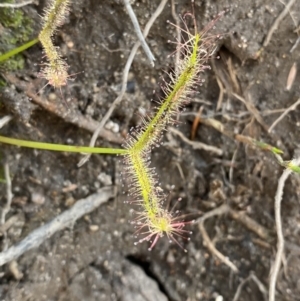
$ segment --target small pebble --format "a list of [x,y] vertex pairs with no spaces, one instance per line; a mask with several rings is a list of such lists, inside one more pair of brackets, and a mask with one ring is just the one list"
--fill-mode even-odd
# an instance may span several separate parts
[[89,228],[91,232],[95,232],[99,230],[99,226],[97,225],[90,225]]
[[56,100],[57,97],[55,93],[49,93],[48,97],[50,101],[52,101]]
[[32,193],[31,197],[31,201],[35,204],[39,205],[43,205],[45,201],[45,196],[37,192],[33,192],[35,193]]
[[72,197],[71,197],[67,198],[67,200],[65,201],[65,205],[66,207],[70,207],[75,203],[75,199]]
[[167,257],[167,259],[166,259],[169,264],[174,264],[176,260],[172,251],[169,251]]
[[112,121],[108,121],[105,126],[106,129],[110,130],[115,133],[119,133],[120,129],[120,128],[119,124],[116,123]]
[[100,182],[106,186],[108,186],[112,185],[112,178],[111,176],[106,174],[107,173],[100,173],[97,178]]
[[73,41],[69,41],[67,44],[68,48],[73,48],[74,46],[74,42]]

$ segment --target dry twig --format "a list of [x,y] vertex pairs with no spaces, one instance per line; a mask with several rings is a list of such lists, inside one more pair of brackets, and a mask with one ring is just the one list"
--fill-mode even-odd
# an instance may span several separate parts
[[193,147],[193,149],[200,149],[217,154],[219,156],[221,156],[223,153],[222,149],[218,148],[214,146],[209,145],[199,142],[192,141],[187,138],[179,131],[174,128],[170,127],[167,130],[177,135],[178,136],[185,142]]
[[291,53],[296,49],[300,42],[300,35],[290,50],[290,54]]
[[243,288],[248,281],[250,280],[250,276],[249,276],[246,278],[239,284],[234,296],[233,301],[238,301],[239,298]]
[[249,112],[251,112],[251,113],[259,124],[260,124],[265,131],[268,132],[268,127],[265,123],[263,119],[260,114],[260,113],[253,104],[249,101],[247,101],[242,97],[235,93],[232,93],[233,96],[237,99],[241,101],[246,107]]
[[[269,294],[269,301],[275,301],[275,291],[277,278],[279,271],[284,250],[284,238],[282,229],[281,212],[281,204],[285,182],[293,170],[289,169],[285,169],[278,181],[277,191],[275,197],[275,220],[277,232],[277,250],[276,254],[275,261],[271,269],[270,275]],[[292,160],[291,164],[298,166],[300,163],[300,158]]]
[[238,80],[237,75],[232,62],[232,58],[230,56],[226,61],[226,63],[228,71],[231,81],[231,82],[233,86],[233,91],[237,92],[235,93],[240,93],[240,86]]
[[84,199],[82,199],[76,202],[71,209],[65,211],[51,221],[37,229],[33,231],[25,238],[17,244],[12,246],[5,251],[0,253],[0,266],[1,266],[11,261],[16,259],[26,252],[32,249],[37,247],[47,239],[51,237],[54,233],[74,224],[76,220],[87,214],[91,212],[114,196],[114,187],[104,187],[94,194]]
[[205,229],[204,224],[205,220],[206,220],[217,215],[229,214],[232,218],[241,223],[250,230],[257,234],[260,238],[267,239],[269,236],[268,230],[249,217],[242,213],[240,213],[230,208],[230,206],[226,204],[221,205],[221,206],[206,213],[194,222],[199,223],[199,229],[205,242],[207,247],[211,252],[213,254],[229,267],[235,272],[238,271],[237,267],[226,257],[216,249],[214,245],[210,239]]
[[219,111],[221,109],[224,97],[224,94],[225,90],[223,86],[222,82],[219,77],[217,73],[215,73],[216,75],[217,84],[218,84],[220,90],[219,93],[216,109],[216,111]]
[[145,52],[145,53],[149,60],[152,66],[154,66],[154,64],[155,58],[150,49],[148,45],[145,40],[145,38],[142,33],[136,16],[130,4],[129,0],[124,0],[124,4],[130,18],[132,22],[133,26],[141,45]]
[[230,208],[227,204],[224,204],[206,213],[195,221],[195,223],[198,223],[203,222],[208,219],[212,217],[221,215],[226,214],[229,212]]
[[232,157],[229,171],[229,182],[232,183],[233,179],[233,174],[235,163],[239,148],[239,145],[237,145],[237,147],[234,152]]
[[8,163],[5,163],[4,166],[4,170],[6,185],[6,191],[7,199],[6,204],[2,209],[1,214],[0,225],[3,225],[5,222],[6,214],[10,211],[12,199],[13,197],[11,186],[11,180],[10,176],[9,167]]
[[[280,23],[285,17],[289,12],[289,11],[295,2],[295,0],[290,0],[286,5],[284,9],[278,16],[275,20],[268,32],[266,37],[264,40],[262,49],[263,48],[265,48],[269,43],[271,39],[273,34],[277,29]],[[262,48],[261,50],[258,52],[261,52]]]
[[[2,208],[1,212],[0,223],[0,229],[2,229],[2,231],[0,230],[5,237],[4,238],[4,249],[6,248],[5,244],[6,234],[6,226],[5,228],[6,222],[5,224],[6,215],[10,210],[13,196],[12,192],[11,181],[8,162],[7,164],[6,162],[4,165],[4,170],[6,185],[6,192],[7,198],[6,205]],[[0,119],[0,128],[1,128],[12,119],[12,117],[8,115]]]
[[296,102],[286,109],[285,110],[273,123],[269,128],[268,131],[270,134],[271,132],[278,123],[291,111],[296,109],[296,108],[300,103],[300,97]]
[[[139,40],[133,47],[129,56],[127,62],[123,71],[122,85],[121,90],[119,94],[115,100],[114,100],[109,109],[94,132],[89,145],[90,147],[94,147],[99,134],[102,130],[107,121],[110,117],[117,106],[121,102],[124,95],[126,91],[127,80],[129,71],[134,58],[137,51],[140,45]],[[160,4],[147,23],[143,32],[143,37],[147,37],[150,29],[157,18],[163,10],[168,0],[162,0]],[[78,166],[81,166],[88,161],[91,155],[89,154],[84,157],[81,160],[78,164]]]
[[[0,226],[3,227],[5,225],[6,215],[10,211],[11,207],[12,199],[13,198],[11,181],[8,162],[7,164],[6,162],[4,165],[4,170],[6,185],[6,196],[7,200],[6,201],[6,205],[2,208],[1,213],[0,222]],[[3,242],[3,250],[6,250],[7,248],[7,233],[5,232],[3,232],[4,237]]]
[[263,295],[264,296],[264,300],[267,300],[267,291],[264,285],[263,284],[252,271],[249,276],[240,283],[238,287],[234,296],[233,301],[238,301],[242,290],[244,286],[248,281],[252,280],[258,287],[260,291]]
[[239,222],[245,226],[247,228],[255,233],[261,238],[264,239],[268,239],[270,236],[268,230],[264,227],[248,216],[244,213],[243,212],[239,212],[230,208],[229,211],[230,216],[235,220]]
[[203,238],[205,245],[213,255],[214,255],[221,261],[225,264],[232,269],[233,272],[238,272],[238,268],[226,257],[220,252],[218,251],[210,239],[208,234],[206,230],[205,229],[204,224],[205,220],[217,215],[222,215],[228,213],[230,209],[228,205],[226,204],[221,205],[221,206],[206,213],[195,221],[200,224],[199,225],[199,229]]
[[222,262],[232,269],[232,271],[236,273],[238,272],[238,268],[225,256],[220,252],[218,251],[210,239],[206,230],[205,231],[204,222],[200,222],[199,225],[199,229],[201,233],[203,239],[205,243],[205,245],[213,255],[214,255]]

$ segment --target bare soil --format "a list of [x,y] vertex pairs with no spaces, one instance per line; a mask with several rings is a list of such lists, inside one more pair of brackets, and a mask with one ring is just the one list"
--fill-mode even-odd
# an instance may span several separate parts
[[[240,283],[253,272],[267,291],[270,269],[276,253],[276,233],[274,217],[274,198],[278,180],[282,169],[271,154],[236,142],[200,122],[193,139],[223,149],[223,155],[219,157],[203,150],[195,150],[177,137],[166,131],[163,145],[152,152],[152,161],[161,180],[161,187],[170,194],[168,198],[173,205],[179,197],[183,199],[177,207],[183,215],[193,213],[194,218],[226,203],[237,212],[242,212],[268,230],[268,238],[263,239],[229,214],[213,217],[205,222],[206,231],[218,250],[238,267],[239,272],[235,273],[207,250],[197,224],[186,226],[193,232],[188,240],[179,240],[189,252],[184,252],[175,244],[163,237],[150,253],[148,243],[136,244],[132,224],[132,205],[123,202],[129,199],[121,181],[122,163],[120,157],[95,155],[81,168],[76,167],[81,155],[35,150],[1,145],[1,158],[10,165],[14,198],[8,218],[18,214],[18,220],[8,231],[5,243],[11,246],[25,237],[32,231],[67,209],[76,201],[111,183],[117,186],[118,196],[77,222],[71,227],[57,233],[37,248],[26,253],[17,260],[17,267],[3,266],[0,271],[0,300],[12,301],[141,300],[207,300],[232,300]],[[270,42],[258,56],[270,28],[285,6],[278,0],[232,1],[195,0],[195,14],[198,28],[203,28],[219,11],[228,10],[211,32],[221,36],[211,70],[203,73],[204,84],[195,92],[194,100],[179,118],[178,128],[186,137],[190,137],[195,116],[187,113],[197,112],[203,106],[202,116],[215,117],[234,133],[242,133],[284,149],[284,159],[291,159],[299,147],[300,137],[299,130],[300,122],[299,109],[292,111],[269,134],[266,130],[280,114],[269,111],[290,107],[300,96],[300,71],[290,90],[286,90],[287,79],[292,65],[300,61],[300,46],[293,47],[299,35],[300,2],[296,1],[271,38]],[[68,18],[56,35],[56,42],[70,66],[70,74],[78,73],[61,92],[46,87],[41,94],[67,115],[69,111],[100,121],[120,90],[123,69],[136,37],[122,1],[74,0]],[[125,97],[110,119],[118,130],[112,134],[121,141],[131,127],[141,124],[141,112],[151,113],[155,108],[151,100],[163,95],[159,87],[164,70],[174,69],[174,58],[167,56],[176,49],[167,40],[176,40],[176,30],[166,20],[174,21],[171,12],[170,1],[152,27],[147,41],[156,58],[155,67],[151,67],[142,50],[138,52],[131,68]],[[9,82],[0,95],[2,117],[8,113],[14,116],[13,120],[0,131],[4,135],[29,140],[88,146],[92,133],[75,125],[35,104]],[[299,204],[300,186],[299,176],[295,175],[287,181],[282,206],[283,229],[286,242],[284,265],[278,279],[276,301],[300,300],[300,273]],[[19,79],[34,86],[36,92],[45,85],[44,80],[37,77],[43,55],[40,44],[25,52],[27,68],[13,75]],[[135,0],[132,5],[142,28],[161,1]],[[243,287],[239,299],[245,301],[266,300],[262,289],[251,279]],[[38,23],[46,1],[40,1],[39,6],[32,5],[22,9]],[[257,110],[263,119],[264,128],[242,102],[233,97],[232,92],[240,95]],[[181,15],[192,11],[190,0],[176,0],[176,12]],[[120,144],[99,138],[97,146],[121,148]],[[225,90],[220,110],[216,110],[220,91],[217,79],[221,82]],[[1,205],[7,202],[4,182],[1,191]]]

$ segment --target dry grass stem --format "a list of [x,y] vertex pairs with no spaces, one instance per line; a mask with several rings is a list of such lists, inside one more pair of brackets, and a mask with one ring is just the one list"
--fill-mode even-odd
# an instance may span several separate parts
[[263,295],[264,296],[264,300],[267,300],[268,293],[267,289],[263,283],[258,278],[254,273],[251,273],[251,279],[252,279],[255,284],[256,282],[256,284],[260,291]]
[[206,230],[205,229],[204,224],[205,220],[215,216],[219,216],[228,213],[230,209],[228,205],[226,204],[221,205],[221,206],[206,213],[195,221],[195,223],[199,223],[199,229],[203,238],[205,245],[212,254],[214,255],[221,261],[225,264],[232,269],[233,272],[238,272],[238,268],[225,256],[220,252],[218,251],[210,239],[208,234]]
[[237,99],[241,101],[246,107],[249,112],[253,115],[255,119],[262,127],[267,133],[268,131],[268,127],[265,123],[260,113],[253,104],[249,101],[247,101],[242,97],[235,93],[232,93],[233,96]]
[[8,163],[5,163],[4,166],[4,172],[6,184],[6,196],[7,200],[6,201],[6,205],[2,208],[1,213],[0,225],[3,225],[5,222],[6,214],[10,211],[12,199],[13,198],[12,189],[12,185],[10,176],[9,167]]
[[[13,196],[12,191],[12,185],[10,176],[9,167],[8,163],[5,163],[4,166],[4,173],[6,184],[6,202],[5,206],[1,209],[0,226],[3,227],[4,227],[7,213],[9,213],[11,206]],[[6,231],[2,233],[4,237],[3,240],[3,249],[1,250],[5,251],[7,249],[8,245],[7,239],[7,235]]]
[[[277,235],[277,250],[276,254],[275,261],[271,269],[270,275],[269,294],[269,301],[275,301],[275,291],[277,279],[279,271],[284,250],[284,239],[282,227],[281,214],[281,203],[283,195],[283,190],[287,179],[292,172],[292,169],[285,169],[282,174],[278,181],[277,191],[275,197],[275,219]],[[300,163],[300,158],[292,160],[292,164],[298,166]]]
[[291,8],[295,2],[295,0],[290,0],[286,5],[282,12],[280,13],[273,23],[267,34],[266,38],[264,40],[263,44],[263,48],[264,48],[268,45],[271,40],[273,34],[278,28],[280,23],[285,17],[289,12]]
[[195,223],[197,223],[204,222],[205,220],[215,216],[219,216],[225,214],[227,214],[229,212],[230,208],[227,204],[224,204],[220,206],[208,212],[207,212],[202,216],[195,221]]
[[229,74],[233,87],[233,91],[237,92],[235,93],[240,93],[240,86],[237,77],[237,75],[233,66],[232,60],[230,56],[226,61],[227,67]]
[[240,283],[238,287],[234,296],[233,301],[238,301],[243,288],[247,282],[248,282],[251,280],[255,283],[262,294],[264,298],[264,300],[267,300],[267,291],[264,285],[263,284],[252,271],[249,276]]
[[194,150],[195,149],[199,149],[207,151],[215,154],[219,156],[220,156],[223,154],[223,150],[214,146],[209,145],[199,142],[192,141],[185,137],[183,133],[176,129],[171,127],[169,127],[168,130],[169,131],[178,136],[186,143],[192,146]]
[[251,279],[249,275],[247,278],[246,278],[239,284],[233,299],[233,301],[238,301],[243,288],[247,282]]
[[[12,218],[10,218],[6,223],[6,214],[10,211],[12,199],[13,197],[12,191],[12,187],[8,163],[4,163],[4,173],[6,184],[6,205],[2,208],[1,212],[0,223],[0,235],[4,236],[3,242],[4,248],[3,247],[4,251],[7,247],[6,235],[6,231],[8,230],[10,223],[8,222],[12,220]],[[12,116],[8,115],[3,117],[0,120],[0,129],[12,119]],[[14,224],[15,220],[13,220]]]
[[219,78],[216,72],[216,77],[217,83],[219,87],[220,90],[219,93],[216,109],[216,111],[219,111],[221,109],[224,97],[224,92],[225,90],[223,86],[222,82]]
[[205,245],[212,254],[216,256],[216,257],[230,268],[231,268],[233,272],[237,273],[238,272],[238,268],[225,256],[220,252],[218,251],[210,239],[206,230],[205,229],[204,225],[204,221],[200,221],[202,222],[199,222],[199,229],[201,233],[203,239],[205,243]]
[[235,220],[239,222],[245,226],[247,228],[257,234],[260,238],[264,239],[268,239],[270,237],[269,232],[266,228],[259,224],[254,220],[248,216],[243,212],[239,212],[232,209],[230,209],[229,212],[230,216]]
[[290,50],[290,53],[292,53],[298,46],[300,42],[300,35]]
[[155,58],[150,49],[148,45],[145,40],[145,38],[141,30],[136,16],[130,4],[130,1],[128,0],[123,0],[124,2],[125,7],[132,22],[134,29],[142,47],[144,49],[145,53],[149,60],[152,66],[154,66],[154,64]]
[[269,237],[269,233],[267,229],[259,224],[251,218],[245,214],[232,209],[231,209],[229,205],[225,204],[221,205],[221,206],[206,213],[195,221],[197,224],[197,222],[201,222],[206,220],[217,215],[229,214],[232,218],[241,223],[250,230],[257,234],[257,235],[263,239],[268,239]]
[[211,252],[213,254],[232,269],[235,273],[238,271],[237,267],[226,257],[216,249],[214,245],[210,239],[205,229],[204,225],[204,221],[215,216],[221,216],[219,215],[229,214],[232,218],[241,223],[250,230],[257,234],[261,238],[265,239],[269,238],[268,230],[246,215],[246,214],[238,212],[230,208],[227,204],[224,204],[219,207],[212,210],[206,213],[195,221],[195,223],[199,223],[199,229],[202,235],[207,247]]
[[285,110],[273,123],[269,128],[268,131],[270,134],[272,131],[279,122],[291,111],[296,109],[296,108],[300,103],[300,97],[296,102],[286,109]]
[[237,147],[234,152],[232,157],[229,171],[229,182],[232,183],[233,179],[233,173],[236,160],[237,154],[238,154],[239,146],[238,144]]
[[41,244],[55,233],[65,228],[73,225],[78,219],[94,210],[98,207],[106,202],[115,195],[113,187],[104,187],[97,192],[84,199],[77,201],[70,209],[65,211],[61,214],[53,219],[53,220],[33,231],[30,234],[17,244],[12,246],[5,251],[0,253],[0,266],[1,266],[11,261],[16,259],[28,251],[39,246]]
[[261,239],[257,238],[252,238],[253,243],[258,245],[259,246],[268,250],[271,250],[272,249],[272,245],[269,243]]

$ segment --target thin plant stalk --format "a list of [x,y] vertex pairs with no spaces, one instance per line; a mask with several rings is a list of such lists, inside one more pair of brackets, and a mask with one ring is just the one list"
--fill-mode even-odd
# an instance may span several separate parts
[[30,148],[47,150],[52,151],[70,152],[81,153],[96,153],[100,154],[123,155],[127,154],[129,152],[125,149],[103,148],[86,147],[82,146],[77,146],[58,144],[47,143],[24,140],[23,140],[1,136],[0,137],[0,143],[3,143],[17,146]]
[[0,56],[0,62],[2,62],[17,54],[22,52],[36,44],[40,40],[37,38],[26,43],[19,47],[13,49],[1,55]]

